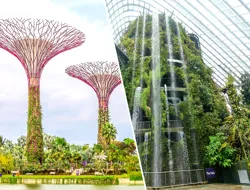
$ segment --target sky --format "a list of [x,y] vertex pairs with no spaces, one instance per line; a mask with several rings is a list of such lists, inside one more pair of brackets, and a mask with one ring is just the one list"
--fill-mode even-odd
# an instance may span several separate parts
[[[111,31],[105,10],[104,0],[76,0],[72,1],[68,0],[1,0],[0,13],[0,19],[11,18],[40,18],[59,21],[75,27],[80,30],[86,35],[86,42],[81,46],[58,55],[51,60],[44,68],[41,79],[41,101],[43,116],[43,128],[45,133],[52,135],[63,137],[70,143],[79,144],[96,144],[97,136],[98,102],[95,92],[90,87],[81,81],[66,75],[65,70],[68,66],[90,61],[114,61],[118,63],[117,57]],[[22,135],[26,135],[27,124],[28,90],[28,84],[25,72],[20,62],[13,55],[0,48],[0,135],[14,142]],[[126,99],[123,85],[119,85],[112,93],[109,104],[111,121],[118,130],[117,139],[122,140],[127,137],[134,138]]]

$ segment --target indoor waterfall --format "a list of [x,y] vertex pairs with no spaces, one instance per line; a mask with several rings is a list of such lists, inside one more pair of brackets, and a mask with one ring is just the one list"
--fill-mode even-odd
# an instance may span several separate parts
[[161,185],[161,172],[162,163],[161,150],[161,110],[160,89],[160,44],[159,23],[159,19],[158,14],[154,14],[152,19],[152,94],[153,102],[152,100],[153,106],[153,132],[154,138],[153,136],[154,142],[153,164],[153,170],[154,174],[153,179],[153,183],[154,187],[162,186]]
[[168,138],[168,149],[169,159],[168,166],[169,164],[170,178],[170,185],[174,185],[175,183],[175,176],[173,172],[173,162],[174,164],[173,159],[172,151],[171,142],[171,131],[170,124],[169,119],[170,121],[169,114],[169,107],[168,100],[167,89],[167,85],[165,84],[164,86],[166,98],[166,108],[167,118],[167,122]]

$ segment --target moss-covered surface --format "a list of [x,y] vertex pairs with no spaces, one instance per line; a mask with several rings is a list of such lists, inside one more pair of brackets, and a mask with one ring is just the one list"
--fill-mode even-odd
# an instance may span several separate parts
[[31,86],[29,87],[28,108],[28,112],[27,133],[27,139],[26,144],[27,148],[26,153],[27,159],[28,161],[34,163],[38,163],[36,162],[42,163],[44,154],[43,147],[42,117],[41,107],[40,102],[40,90],[39,86]]

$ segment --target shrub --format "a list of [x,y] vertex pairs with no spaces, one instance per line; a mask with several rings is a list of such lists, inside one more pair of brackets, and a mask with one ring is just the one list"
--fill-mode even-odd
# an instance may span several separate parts
[[132,181],[139,181],[143,180],[142,175],[142,173],[140,172],[131,172],[129,175],[129,180]]
[[223,133],[217,133],[216,136],[211,136],[209,137],[210,141],[209,145],[206,148],[206,160],[209,165],[210,166],[225,167],[223,168],[230,167],[233,163],[233,162],[235,155],[236,150],[232,148],[228,142],[226,142],[227,138],[228,137],[225,137]]
[[[34,179],[36,183],[38,181],[36,180],[41,180],[42,184],[51,184],[53,179],[54,180],[56,181],[56,184],[61,184],[59,183],[66,184],[86,184],[105,185],[110,185],[119,184],[119,180],[116,178],[112,176],[48,176],[44,175],[38,176],[39,175],[35,175],[33,176],[24,176],[16,177],[8,176],[4,176],[0,179],[1,181],[1,183],[8,184],[13,184],[22,183],[23,180],[21,179]],[[61,180],[62,178],[62,182]]]

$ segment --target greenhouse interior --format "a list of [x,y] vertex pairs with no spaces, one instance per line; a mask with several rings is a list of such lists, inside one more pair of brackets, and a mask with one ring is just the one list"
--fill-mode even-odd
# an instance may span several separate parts
[[110,21],[129,107],[144,176],[147,187],[153,188],[208,183],[221,183],[250,184],[250,68],[250,2],[242,0],[197,0],[193,1],[163,0],[105,0],[108,14]]

